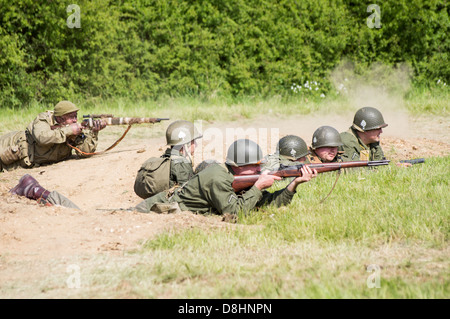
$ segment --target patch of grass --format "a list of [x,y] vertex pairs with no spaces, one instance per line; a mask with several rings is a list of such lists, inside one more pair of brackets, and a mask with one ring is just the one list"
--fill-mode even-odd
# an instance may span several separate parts
[[441,82],[439,85],[435,85],[430,87],[422,86],[415,86],[411,88],[405,96],[405,104],[409,112],[416,115],[430,114],[442,116],[449,116],[449,110],[450,90],[448,85],[443,86]]
[[[240,216],[239,222],[243,226],[216,230],[190,230],[166,233],[148,241],[134,257],[147,260],[114,274],[119,282],[126,280],[137,297],[167,298],[446,298],[449,293],[449,225],[448,202],[449,158],[436,158],[408,169],[399,168],[393,165],[375,170],[358,170],[342,175],[334,191],[323,204],[318,203],[328,192],[334,180],[334,174],[322,174],[314,180],[299,187],[298,193],[290,206],[278,209],[268,207],[246,216]],[[367,285],[371,275],[378,276],[380,287],[371,288]],[[380,266],[377,275],[369,271],[368,266],[374,264]]]

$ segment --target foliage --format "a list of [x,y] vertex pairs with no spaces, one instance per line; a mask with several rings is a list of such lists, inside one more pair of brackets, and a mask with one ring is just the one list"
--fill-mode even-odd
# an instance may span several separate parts
[[439,78],[448,84],[450,72],[448,61],[449,43],[446,36],[449,32],[448,6],[445,0],[423,1],[385,1],[381,6],[381,28],[368,28],[367,2],[359,0],[354,1],[234,0],[171,0],[77,1],[80,11],[80,28],[67,26],[76,11],[69,11],[65,1],[0,0],[0,106],[19,107],[36,101],[51,104],[63,99],[79,99],[121,97],[136,99],[154,99],[164,96],[193,96],[202,98],[256,96],[269,97],[278,95],[287,96],[298,93],[292,90],[293,86],[316,82],[322,84],[316,95],[327,93],[333,85],[327,80],[330,73],[344,57],[355,63],[359,72],[363,72],[371,63],[378,62],[393,66],[405,62],[413,67],[416,83],[436,82]]

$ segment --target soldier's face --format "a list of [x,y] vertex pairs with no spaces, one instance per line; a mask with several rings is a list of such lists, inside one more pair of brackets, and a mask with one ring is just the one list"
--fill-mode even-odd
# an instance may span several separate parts
[[377,129],[371,130],[364,132],[365,138],[367,142],[366,144],[368,144],[378,142],[380,141],[380,137],[383,131],[382,128]]
[[317,148],[315,151],[318,156],[325,162],[331,162],[336,156],[338,151],[338,147],[320,147],[322,148]]
[[61,117],[62,122],[60,122],[60,124],[65,125],[71,124],[73,123],[77,123],[77,112],[73,112],[61,116],[60,119]]
[[258,174],[261,172],[261,168],[259,164],[249,164],[251,165],[247,165],[238,167],[232,167],[233,172],[237,175],[251,175]]
[[190,148],[190,150],[189,150],[192,156],[193,155],[194,155],[195,150],[197,146],[197,144],[196,140],[192,140],[194,141],[191,141]]

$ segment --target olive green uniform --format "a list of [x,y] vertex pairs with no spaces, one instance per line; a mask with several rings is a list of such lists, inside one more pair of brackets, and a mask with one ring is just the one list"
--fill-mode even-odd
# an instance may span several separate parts
[[192,162],[189,158],[182,155],[178,151],[168,148],[164,154],[160,157],[167,157],[171,159],[170,171],[169,186],[170,188],[176,185],[182,185],[194,175],[193,167]]
[[[57,125],[53,115],[53,111],[48,111],[39,114],[25,131],[11,132],[5,135],[0,138],[0,152],[7,147],[15,145],[19,145],[22,153],[21,159],[16,162],[7,165],[0,163],[1,169],[13,169],[19,166],[26,168],[36,165],[49,164],[64,160],[71,156],[72,152],[72,148],[67,145],[66,142],[86,153],[94,153],[98,142],[98,133],[84,128],[79,136],[72,136],[72,129],[68,126],[63,126],[52,129],[51,127]],[[86,156],[76,150],[76,154],[81,157]]]
[[173,148],[168,148],[160,158],[165,158],[170,159],[170,164],[168,186],[167,185],[167,181],[161,180],[156,180],[154,175],[148,174],[147,170],[150,169],[150,170],[154,169],[151,162],[153,158],[146,161],[141,167],[136,176],[134,188],[137,195],[145,199],[152,196],[154,193],[155,182],[161,185],[161,189],[167,188],[168,189],[178,185],[182,185],[194,175],[193,167],[191,159],[183,155],[177,150]]
[[[80,208],[66,197],[58,192],[56,191],[51,191],[46,200],[49,203],[56,206],[62,206],[68,208],[78,209],[79,210]],[[42,201],[40,202],[45,204],[45,200],[40,200]]]
[[247,212],[256,207],[270,204],[278,207],[286,205],[290,203],[295,193],[290,191],[286,188],[272,193],[265,191],[260,191],[257,187],[253,186],[247,191],[237,195],[232,187],[234,179],[233,174],[223,166],[218,164],[212,164],[196,175],[191,178],[184,186],[174,191],[173,195],[169,197],[167,192],[162,192],[143,201],[134,208],[138,211],[147,213],[151,212],[154,205],[160,203],[178,203],[180,209],[199,213],[236,214],[240,211]]
[[370,145],[365,145],[358,136],[355,129],[351,128],[348,131],[340,133],[341,138],[343,145],[338,149],[343,152],[342,157],[342,161],[356,161],[361,160],[368,161],[381,160],[385,159],[384,154],[379,142],[368,144]]
[[301,162],[290,159],[283,155],[281,155],[277,153],[273,153],[273,154],[266,155],[264,160],[264,164],[262,164],[261,169],[262,170],[277,171],[280,167],[280,165],[287,166],[293,166],[301,164]]

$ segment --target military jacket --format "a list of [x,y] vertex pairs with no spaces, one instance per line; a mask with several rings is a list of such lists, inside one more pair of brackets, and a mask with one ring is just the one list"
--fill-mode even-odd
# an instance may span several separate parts
[[261,191],[255,186],[244,192],[238,194],[234,192],[232,185],[234,178],[233,174],[223,166],[218,164],[212,164],[196,175],[193,176],[183,187],[176,189],[172,195],[166,192],[162,192],[141,202],[135,209],[141,212],[150,212],[154,204],[159,203],[168,203],[177,202],[181,210],[186,210],[199,213],[236,214],[240,211],[247,212],[254,208],[266,205],[274,205],[278,207],[286,205],[290,203],[295,193],[290,191],[286,188],[271,193],[267,191]]
[[187,157],[183,156],[177,151],[169,147],[161,157],[167,157],[171,159],[169,185],[170,188],[176,185],[182,185],[194,175],[192,164],[191,160]]
[[273,153],[273,154],[266,155],[264,159],[264,164],[262,164],[261,170],[264,170],[275,171],[279,169],[280,165],[289,166],[293,166],[301,164],[301,162],[292,160],[283,155],[281,155],[277,153]]
[[[98,142],[98,133],[87,129],[83,129],[81,134],[75,137],[71,135],[72,129],[68,126],[63,126],[52,129],[51,127],[57,124],[54,119],[52,111],[48,111],[39,114],[34,121],[30,123],[26,131],[27,135],[27,141],[29,145],[29,153],[30,161],[35,164],[45,164],[57,162],[66,159],[72,155],[72,148],[66,145],[66,141],[86,153],[94,153]],[[82,153],[76,151],[78,156],[85,157]]]
[[340,133],[341,138],[343,145],[338,149],[343,152],[342,157],[343,161],[352,161],[365,160],[363,161],[383,160],[385,157],[382,149],[379,142],[368,144],[370,145],[365,145],[357,135],[355,130],[351,127],[348,131]]

